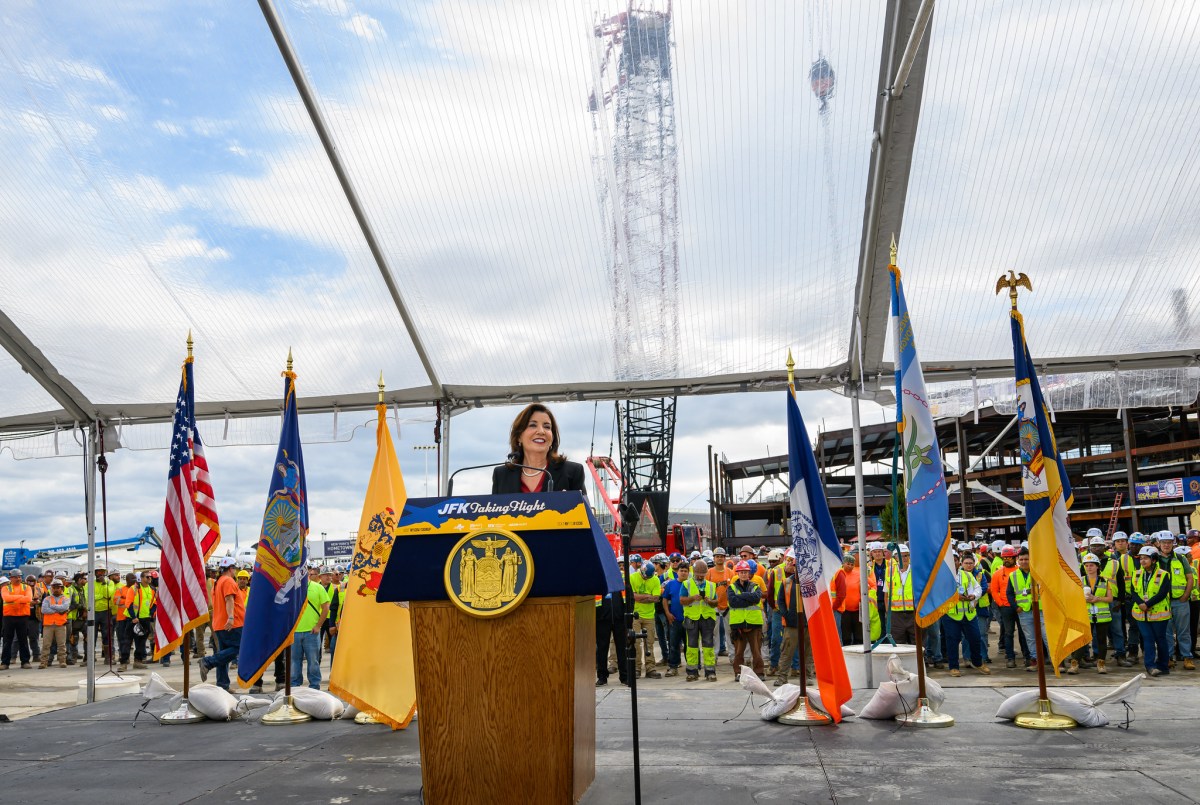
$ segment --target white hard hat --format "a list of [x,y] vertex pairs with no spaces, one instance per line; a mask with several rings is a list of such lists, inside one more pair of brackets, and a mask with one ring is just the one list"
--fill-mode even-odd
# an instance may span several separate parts
[[971,547],[965,542],[959,542],[955,548],[960,552],[970,551]]
[[1103,537],[1103,532],[1099,528],[1093,527],[1088,529],[1086,536],[1089,538],[1098,537]]
[[789,546],[784,553],[784,558],[790,558],[794,559],[795,555],[794,548]]
[[990,547],[993,551],[997,551],[1002,550],[1006,543],[1002,540],[996,540],[992,542]]
[[1029,545],[1028,540],[1024,540],[1020,543],[1020,547],[1028,548]]
[[222,569],[234,566],[238,563],[235,558],[230,556],[226,556],[221,558],[219,562],[219,567]]
[[780,548],[776,548],[771,550],[768,554],[768,560],[782,560],[783,556],[783,552]]
[[906,543],[902,543],[897,547],[901,553],[909,553],[910,551],[908,546]]
[[1159,555],[1158,550],[1152,546],[1147,545],[1141,548],[1138,554],[1140,556],[1147,556],[1154,557]]
[[8,576],[0,576],[0,584],[8,583],[10,580]]
[[1113,535],[1112,539],[1114,542],[1118,540],[1128,540],[1128,536],[1125,532],[1121,531],[1116,531]]
[[873,541],[868,544],[868,550],[872,551],[877,550],[884,550],[885,546],[883,542],[879,541]]
[[689,555],[689,559],[699,558],[702,556],[701,552],[697,550],[693,550]]
[[1188,546],[1180,545],[1175,548],[1174,551],[1175,554],[1183,556],[1190,556],[1191,550]]
[[1088,552],[1090,553],[1085,554],[1082,560],[1084,564],[1085,563],[1091,563],[1100,564],[1099,558],[1095,554]]
[[1106,542],[1103,536],[1092,536],[1089,541],[1088,544],[1092,546],[1098,545],[1103,547],[1106,543]]
[[1159,540],[1161,541],[1165,540],[1176,541],[1176,536],[1173,531],[1169,530],[1164,530],[1159,533]]

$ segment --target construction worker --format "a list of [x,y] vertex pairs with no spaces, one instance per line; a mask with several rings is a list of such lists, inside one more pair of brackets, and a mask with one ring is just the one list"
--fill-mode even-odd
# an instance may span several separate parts
[[[71,601],[71,608],[68,615],[68,665],[72,665],[85,656],[86,648],[87,592],[86,586],[87,574],[79,571],[74,577],[72,585],[66,589],[65,593]],[[84,644],[80,646],[81,639]]]
[[33,598],[33,588],[24,582],[19,571],[14,571],[12,577],[3,577],[0,581],[0,598],[2,598],[3,624],[2,628],[3,648],[0,654],[0,670],[9,670],[10,660],[19,654],[20,667],[24,669],[31,668],[29,638],[29,613]]
[[968,551],[961,559],[958,571],[958,599],[947,612],[943,620],[946,638],[947,658],[951,676],[958,677],[962,675],[959,669],[959,649],[965,639],[969,652],[968,659],[972,667],[984,675],[990,675],[990,670],[984,661],[977,623],[977,602],[984,592],[974,574],[974,555]]
[[129,613],[137,587],[137,575],[128,572],[124,583],[117,588],[113,596],[113,609],[115,614],[117,643],[119,659],[118,672],[123,672],[127,670],[133,641],[132,626],[132,620]]
[[[966,554],[963,558],[963,568],[972,574],[980,585],[981,591],[980,596],[976,603],[976,621],[980,637],[984,664],[990,665],[992,661],[990,657],[990,627],[994,614],[990,588],[991,577],[990,564],[981,558],[977,561],[974,554]],[[963,650],[966,651],[970,648],[964,642]]]
[[135,589],[133,599],[130,603],[130,625],[129,629],[135,643],[133,668],[144,669],[151,653],[147,651],[148,642],[155,633],[154,616],[157,600],[157,592],[152,583],[157,571],[144,571],[141,576],[141,581]]
[[1171,667],[1175,667],[1176,657],[1182,660],[1184,670],[1195,670],[1190,622],[1190,597],[1196,581],[1190,557],[1190,552],[1185,546],[1175,549],[1175,535],[1168,530],[1160,534],[1160,549],[1164,555],[1164,568],[1170,576],[1171,592],[1171,619],[1167,629],[1168,647]]
[[782,549],[775,548],[769,551],[767,558],[768,567],[763,575],[767,593],[764,597],[764,610],[768,626],[768,642],[769,664],[768,674],[775,675],[779,668],[783,634],[783,625],[782,616],[775,605],[785,574]]
[[[609,651],[610,644],[614,647],[616,668],[621,684],[628,684],[624,619],[624,605],[623,592],[608,593],[597,600],[596,619],[596,657],[597,687],[607,685],[610,672]],[[624,575],[624,557],[618,557],[618,562]]]
[[[217,669],[217,686],[228,691],[230,686],[229,663],[236,659],[240,646],[245,614],[245,597],[235,581],[236,559],[227,555],[219,561],[220,574],[214,587],[213,611],[216,621],[213,626],[218,651],[200,662],[199,667],[202,680],[206,682],[210,669]],[[307,587],[308,599],[294,635],[293,664],[293,686],[300,686],[300,660],[308,653],[310,681],[315,676],[318,689],[320,680],[319,666],[315,670],[316,649],[319,621],[312,616],[314,597],[322,609],[318,613],[323,621],[328,599],[327,593],[317,584],[310,583]],[[307,636],[303,645],[299,645],[302,631]]]
[[1103,561],[1100,556],[1089,552],[1083,558],[1082,579],[1092,632],[1092,648],[1094,652],[1097,673],[1103,674],[1107,673],[1106,660],[1114,596],[1115,583],[1101,572],[1100,568]]
[[713,551],[713,566],[709,571],[707,579],[717,585],[716,636],[715,641],[717,649],[717,656],[728,656],[728,649],[732,643],[731,639],[727,640],[729,633],[728,621],[729,617],[727,595],[727,588],[736,575],[728,561],[725,549],[717,546]]
[[877,591],[876,599],[881,618],[885,618],[889,607],[888,597],[885,593],[889,573],[893,564],[887,557],[885,543],[878,541],[873,541],[867,545],[870,556],[870,562],[868,566],[867,581],[871,589]]
[[95,578],[88,588],[88,594],[94,602],[95,616],[94,644],[99,644],[104,662],[111,663],[113,654],[114,630],[115,622],[112,617],[113,597],[116,591],[116,586],[107,576],[107,568],[97,567],[95,571]]
[[1141,634],[1145,666],[1148,674],[1153,677],[1169,674],[1169,655],[1167,639],[1167,627],[1171,617],[1170,576],[1159,564],[1159,550],[1146,544],[1138,553],[1140,565],[1134,575],[1132,589],[1133,607],[1132,614]]
[[674,576],[668,576],[663,583],[662,604],[667,623],[667,649],[666,660],[668,669],[663,676],[670,677],[677,676],[682,659],[683,648],[686,640],[684,607],[681,600],[684,593],[684,582],[690,578],[690,565],[681,562],[671,572]]
[[661,673],[654,668],[653,647],[656,638],[655,603],[661,603],[662,585],[653,565],[644,561],[640,555],[634,554],[630,559],[630,586],[632,590],[634,614],[633,628],[636,633],[645,630],[645,638],[641,647],[636,649],[635,677],[661,678]]
[[730,610],[730,627],[734,643],[732,658],[735,680],[739,680],[745,652],[749,647],[753,670],[760,679],[764,676],[763,660],[761,651],[763,618],[761,603],[763,588],[753,580],[753,571],[748,560],[742,560],[735,565],[736,578],[730,585],[727,593]]
[[[666,613],[664,600],[661,596],[655,604],[655,610],[654,614],[657,639],[660,651],[660,659],[655,665],[660,666],[667,666],[670,652],[668,646],[670,627]],[[653,564],[661,587],[665,588],[667,582],[673,578],[669,557],[664,553],[659,552],[648,561]],[[653,655],[652,646],[649,654]]]
[[51,583],[49,593],[43,597],[41,605],[43,630],[43,642],[40,667],[47,668],[51,662],[54,652],[58,655],[59,666],[63,668],[67,667],[67,625],[71,602],[64,592],[64,578],[55,578]]
[[1133,664],[1127,658],[1126,652],[1127,640],[1127,630],[1131,627],[1128,615],[1131,604],[1129,589],[1137,563],[1129,552],[1129,536],[1123,531],[1117,531],[1112,536],[1112,549],[1106,561],[1102,561],[1101,573],[1109,582],[1114,597],[1110,607],[1109,640],[1113,649],[1115,662],[1122,667],[1129,667]]
[[861,603],[861,573],[857,563],[858,553],[852,549],[843,554],[843,565],[835,574],[832,594],[836,595],[834,607],[842,645],[854,645],[862,643]]
[[[1036,672],[1038,659],[1045,651],[1045,641],[1043,636],[1042,646],[1036,645],[1033,622],[1034,613],[1032,609],[1033,593],[1033,578],[1029,566],[1030,556],[1028,547],[1022,547],[1018,553],[1015,567],[1007,577],[1006,597],[1015,607],[1019,626],[1024,639],[1027,653],[1026,671]],[[1042,618],[1042,604],[1039,599],[1037,616]],[[1045,635],[1044,620],[1042,634]]]
[[707,563],[701,559],[692,563],[693,577],[683,583],[684,590],[680,600],[683,607],[683,623],[687,641],[685,655],[687,681],[696,681],[703,665],[706,683],[717,681],[714,646],[714,633],[716,625],[717,590],[715,582],[707,580],[709,569]]
[[332,665],[333,658],[336,646],[338,631],[337,624],[341,615],[342,601],[341,591],[333,580],[333,571],[331,567],[323,567],[320,572],[319,582],[329,595],[330,599],[329,616],[322,628],[321,639],[321,646],[329,651]]
[[916,638],[915,610],[911,574],[909,565],[910,553],[907,545],[901,544],[899,548],[899,562],[891,565],[884,586],[887,608],[891,613],[891,634],[898,643],[915,644]]
[[[1200,626],[1200,557],[1193,554],[1192,563],[1194,581],[1190,598],[1190,619],[1193,654],[1195,653],[1197,645],[1198,626]],[[1195,530],[1189,533],[1189,537]]]

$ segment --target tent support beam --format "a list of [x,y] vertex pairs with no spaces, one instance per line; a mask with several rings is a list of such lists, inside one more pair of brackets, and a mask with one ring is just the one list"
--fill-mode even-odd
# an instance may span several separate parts
[[6,314],[0,309],[0,343],[13,357],[25,372],[35,379],[63,409],[67,417],[77,422],[83,422],[91,419],[90,411],[94,410],[94,406],[73,384],[60,374],[47,358]]
[[424,343],[395,280],[387,260],[343,163],[325,120],[316,101],[315,96],[271,0],[258,0],[261,10],[315,129],[390,295],[437,397],[444,397],[441,385]]

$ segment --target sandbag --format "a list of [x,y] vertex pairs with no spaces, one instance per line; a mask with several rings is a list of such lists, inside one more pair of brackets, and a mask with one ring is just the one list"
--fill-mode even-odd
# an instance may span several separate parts
[[[893,654],[889,658],[887,667],[890,679],[881,684],[872,698],[860,713],[860,718],[883,720],[893,719],[897,716],[912,712],[916,709],[919,689],[918,675],[906,670],[897,655]],[[926,697],[932,710],[937,713],[945,700],[945,691],[939,683],[926,677]]]
[[[305,687],[292,688],[293,703],[296,709],[318,720],[331,720],[339,718],[342,714],[346,706],[344,702],[328,692]],[[282,694],[276,696],[276,702],[280,701]],[[271,710],[277,709],[274,703]]]
[[352,704],[347,703],[340,717],[341,720],[353,720],[358,714],[360,710]]
[[[764,720],[774,720],[791,710],[799,699],[801,690],[798,685],[787,683],[773,690],[769,688],[748,668],[742,667],[739,684],[750,693],[760,695],[769,700],[760,707],[760,717]],[[819,689],[816,685],[808,685],[809,700],[820,710]],[[842,704],[841,717],[855,717],[855,711],[847,706]]]
[[142,693],[143,698],[150,700],[167,696],[174,696],[179,695],[177,691],[164,681],[162,677],[156,672],[151,672],[149,680],[143,688]]
[[[1104,727],[1110,722],[1108,716],[1099,706],[1104,703],[1123,701],[1132,704],[1135,700],[1146,674],[1137,674],[1133,678],[1103,695],[1094,701],[1084,694],[1069,688],[1050,688],[1047,692],[1054,711],[1072,718],[1082,727]],[[1012,720],[1021,713],[1037,713],[1039,694],[1036,689],[1017,693],[1005,700],[998,709],[995,717],[1006,720]]]
[[200,684],[191,686],[187,698],[193,708],[211,720],[220,721],[229,721],[234,717],[238,703],[238,699],[228,692],[212,684]]

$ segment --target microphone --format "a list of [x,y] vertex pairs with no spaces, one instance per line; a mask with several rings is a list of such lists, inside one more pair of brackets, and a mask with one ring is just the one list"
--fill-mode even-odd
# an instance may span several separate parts
[[447,483],[447,497],[452,496],[454,479],[457,474],[463,471],[504,466],[512,466],[523,469],[535,470],[544,473],[546,482],[545,492],[554,492],[554,486],[553,479],[548,468],[538,468],[518,463],[518,456],[516,452],[510,452],[505,461],[464,467],[459,468],[452,473]]

